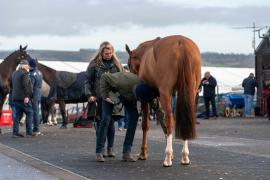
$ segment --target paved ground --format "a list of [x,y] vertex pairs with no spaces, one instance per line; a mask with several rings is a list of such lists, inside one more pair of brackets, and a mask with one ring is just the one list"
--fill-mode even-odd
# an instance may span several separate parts
[[53,179],[53,176],[51,176],[44,172],[36,168],[34,168],[21,162],[19,162],[9,157],[2,154],[0,154],[0,170],[1,174],[0,176],[0,180],[13,180],[15,179],[26,180],[30,179],[47,180]]
[[[174,146],[174,163],[172,168],[163,168],[162,163],[164,159],[165,143],[164,136],[160,128],[153,123],[149,133],[149,159],[146,161],[140,161],[133,163],[126,163],[121,161],[123,138],[126,133],[117,131],[115,143],[116,158],[107,158],[105,163],[99,163],[95,162],[95,133],[94,129],[75,129],[70,127],[66,130],[59,129],[59,127],[52,127],[42,126],[43,136],[32,138],[15,139],[11,137],[10,129],[4,128],[4,134],[0,136],[0,153],[34,167],[56,178],[63,179],[83,179],[83,177],[91,179],[115,179],[119,180],[123,179],[188,179],[253,179],[270,179],[270,122],[265,119],[260,118],[252,119],[226,119],[220,118],[216,120],[202,120],[200,125],[197,126],[198,134],[198,138],[190,143],[190,156],[192,164],[188,166],[181,166],[179,162],[181,149],[181,142],[175,139]],[[138,126],[134,143],[133,152],[139,153],[142,133]],[[7,146],[29,155],[28,160],[24,160],[25,157],[18,158],[18,153],[7,153],[8,149]],[[36,159],[30,160],[31,156]]]

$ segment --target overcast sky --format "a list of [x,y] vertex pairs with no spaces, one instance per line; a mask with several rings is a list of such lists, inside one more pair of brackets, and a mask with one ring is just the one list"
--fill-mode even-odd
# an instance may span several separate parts
[[[0,50],[12,50],[18,48],[21,43],[23,45],[28,44],[30,49],[74,50],[82,48],[97,48],[102,41],[108,40],[114,45],[116,50],[124,51],[124,44],[129,44],[132,49],[136,47],[141,42],[152,39],[158,36],[162,37],[175,34],[180,34],[188,37],[194,40],[198,45],[202,52],[247,53],[253,53],[252,44],[253,34],[251,29],[235,29],[235,27],[251,27],[254,21],[257,26],[270,26],[270,2],[267,0],[0,0]],[[256,45],[261,40],[256,38]]]

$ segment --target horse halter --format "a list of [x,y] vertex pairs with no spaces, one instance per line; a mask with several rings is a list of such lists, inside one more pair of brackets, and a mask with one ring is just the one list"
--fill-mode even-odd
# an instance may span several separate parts
[[25,50],[19,50],[18,54],[19,52],[19,56],[17,58],[17,63],[19,64],[21,60],[30,58],[30,57]]

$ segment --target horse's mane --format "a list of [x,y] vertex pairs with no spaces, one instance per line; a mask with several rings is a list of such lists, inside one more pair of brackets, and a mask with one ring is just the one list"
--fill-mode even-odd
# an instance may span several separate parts
[[134,51],[133,49],[132,53],[134,56],[138,56],[142,55],[145,51],[146,50],[151,47],[158,41],[162,38],[158,37],[152,40],[146,41],[138,45],[138,46]]
[[4,58],[3,62],[4,61],[8,59],[20,50],[17,50],[15,51],[10,54],[5,58]]

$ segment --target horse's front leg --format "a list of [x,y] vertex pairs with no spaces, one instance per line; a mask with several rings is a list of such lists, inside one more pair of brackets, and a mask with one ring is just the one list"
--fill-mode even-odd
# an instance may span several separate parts
[[188,141],[189,140],[184,140],[183,143],[182,155],[181,160],[181,164],[184,165],[189,165],[190,163],[189,156]]
[[59,101],[60,113],[61,111],[62,119],[62,124],[60,128],[65,129],[67,128],[67,124],[66,111],[65,106],[66,108],[65,103],[64,101]]
[[167,135],[166,140],[166,146],[165,155],[166,153],[165,159],[163,165],[164,167],[168,167],[172,166],[173,153],[172,140],[172,132],[174,119],[173,118],[173,114],[171,110],[171,99],[170,95],[162,93],[160,93],[160,98],[161,104],[165,112],[166,118]]
[[142,122],[143,138],[141,148],[141,152],[139,156],[139,159],[142,160],[146,160],[148,157],[148,148],[147,133],[149,129],[150,124],[149,121],[150,116],[149,105],[147,103],[143,103],[142,106]]

